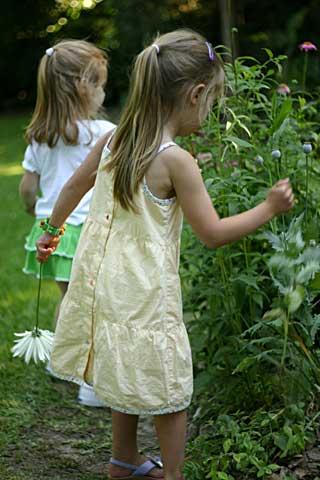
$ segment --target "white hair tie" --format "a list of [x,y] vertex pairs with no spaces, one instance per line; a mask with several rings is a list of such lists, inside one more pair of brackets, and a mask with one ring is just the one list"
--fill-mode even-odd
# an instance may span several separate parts
[[46,50],[45,52],[47,56],[51,57],[53,55],[54,51],[55,50],[51,47],[47,49]]
[[154,47],[156,50],[158,55],[160,53],[160,49],[158,45],[155,43],[151,45],[153,46],[151,47]]

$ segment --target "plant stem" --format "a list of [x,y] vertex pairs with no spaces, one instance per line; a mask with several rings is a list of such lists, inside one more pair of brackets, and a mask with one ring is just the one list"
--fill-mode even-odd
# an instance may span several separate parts
[[284,342],[282,355],[281,362],[281,367],[283,368],[284,366],[287,349],[288,338],[289,322],[289,313],[287,310],[286,315],[284,322]]
[[39,274],[38,291],[37,296],[36,315],[36,320],[35,331],[37,335],[39,328],[39,316],[40,300],[41,286],[42,276],[42,272],[43,264],[41,261],[39,269]]
[[221,255],[219,257],[218,261],[220,266],[221,272],[222,281],[223,281],[224,290],[226,294],[225,298],[229,298],[228,299],[225,303],[231,321],[233,324],[233,329],[234,333],[241,333],[241,325],[238,324],[237,320],[236,318],[234,323],[234,307],[231,303],[231,301],[234,297],[231,290],[230,291],[230,286],[226,269],[224,261]]
[[306,79],[308,63],[308,52],[305,52],[304,55],[303,76],[302,74],[302,89],[305,90],[306,83]]
[[[249,271],[249,262],[247,248],[247,239],[245,238],[243,238],[243,246],[245,261],[247,271]],[[254,321],[253,308],[252,299],[250,294],[249,297],[249,308],[251,320],[251,325],[252,325]]]
[[307,223],[308,209],[308,198],[309,180],[309,169],[308,154],[305,155],[306,159],[306,181],[305,190],[306,188],[305,197],[305,224]]

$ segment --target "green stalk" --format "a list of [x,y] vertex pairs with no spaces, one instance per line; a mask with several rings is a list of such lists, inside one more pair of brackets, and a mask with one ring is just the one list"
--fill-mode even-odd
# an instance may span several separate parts
[[305,187],[306,191],[305,195],[305,223],[307,223],[308,209],[308,202],[309,184],[309,167],[308,154],[305,154],[306,160],[306,183]]
[[308,64],[308,52],[305,52],[304,57],[303,73],[302,78],[302,89],[305,90],[306,84],[306,80]]
[[[243,238],[243,245],[244,255],[245,259],[246,269],[249,270],[249,262],[247,248],[247,242],[246,238]],[[254,321],[253,314],[253,306],[252,302],[251,295],[249,295],[249,308],[251,320],[252,321],[251,326],[253,323],[253,319]]]
[[[270,221],[271,231],[275,234],[277,230],[276,218]],[[273,184],[273,182],[272,173],[270,168],[268,168],[269,180],[270,184],[270,188],[272,188]]]
[[[225,304],[226,306],[227,304],[227,310],[234,327],[235,327],[234,323],[233,310],[234,310],[232,305],[231,304],[231,300],[233,297],[228,280],[225,264],[223,259],[220,256],[219,260],[219,264],[221,271],[221,275],[223,283],[224,290],[226,294],[224,298],[228,299]],[[241,333],[241,325],[240,328],[237,322],[236,323],[236,328],[232,328],[235,330],[233,331],[238,331],[238,333]]]
[[37,296],[36,315],[36,323],[34,331],[35,331],[35,335],[39,335],[39,317],[40,299],[41,288],[42,276],[42,272],[43,264],[41,261],[39,269],[39,274],[38,291]]
[[289,323],[289,313],[287,309],[286,316],[284,322],[284,342],[282,355],[281,360],[281,367],[283,368],[285,363],[285,359],[287,350],[288,337]]

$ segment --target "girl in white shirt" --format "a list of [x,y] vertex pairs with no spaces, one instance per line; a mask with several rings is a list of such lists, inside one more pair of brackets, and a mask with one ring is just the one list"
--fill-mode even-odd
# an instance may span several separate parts
[[[52,48],[47,49],[40,62],[38,73],[37,96],[36,106],[31,120],[26,130],[27,147],[22,165],[25,170],[20,186],[20,194],[27,212],[35,216],[36,220],[26,240],[26,259],[23,271],[28,274],[39,276],[39,264],[36,260],[36,242],[43,232],[39,226],[40,221],[50,216],[54,204],[64,184],[82,163],[99,138],[107,133],[116,126],[107,121],[94,119],[97,115],[105,97],[104,90],[107,78],[107,59],[104,52],[86,41],[66,40],[58,43]],[[68,218],[66,231],[54,255],[43,265],[42,276],[56,281],[61,293],[61,301],[67,289],[71,268],[82,225],[88,213],[91,196],[90,190]]]

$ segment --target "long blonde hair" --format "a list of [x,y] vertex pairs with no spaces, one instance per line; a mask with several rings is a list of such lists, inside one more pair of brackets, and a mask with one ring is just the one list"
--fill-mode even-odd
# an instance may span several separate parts
[[196,84],[204,83],[206,87],[202,96],[203,104],[200,112],[204,112],[208,107],[209,98],[216,98],[222,93],[224,78],[223,66],[221,62],[211,49],[214,59],[209,57],[211,47],[201,35],[189,30],[178,30],[156,37],[153,43],[142,51],[135,60],[130,85],[129,95],[114,137],[112,151],[110,159],[106,166],[107,171],[113,172],[114,192],[114,198],[119,201],[123,209],[137,211],[134,196],[148,168],[158,151],[162,137],[164,124],[175,109],[182,107],[189,93]]
[[54,147],[60,136],[66,144],[73,145],[78,144],[78,130],[77,121],[91,118],[91,103],[88,89],[89,85],[99,85],[105,83],[107,76],[107,58],[104,52],[88,42],[79,40],[65,40],[58,43],[52,48],[48,49],[41,59],[38,70],[37,87],[37,97],[36,104],[31,121],[27,127],[25,137],[28,143],[34,140],[40,143],[47,143],[50,147]]

